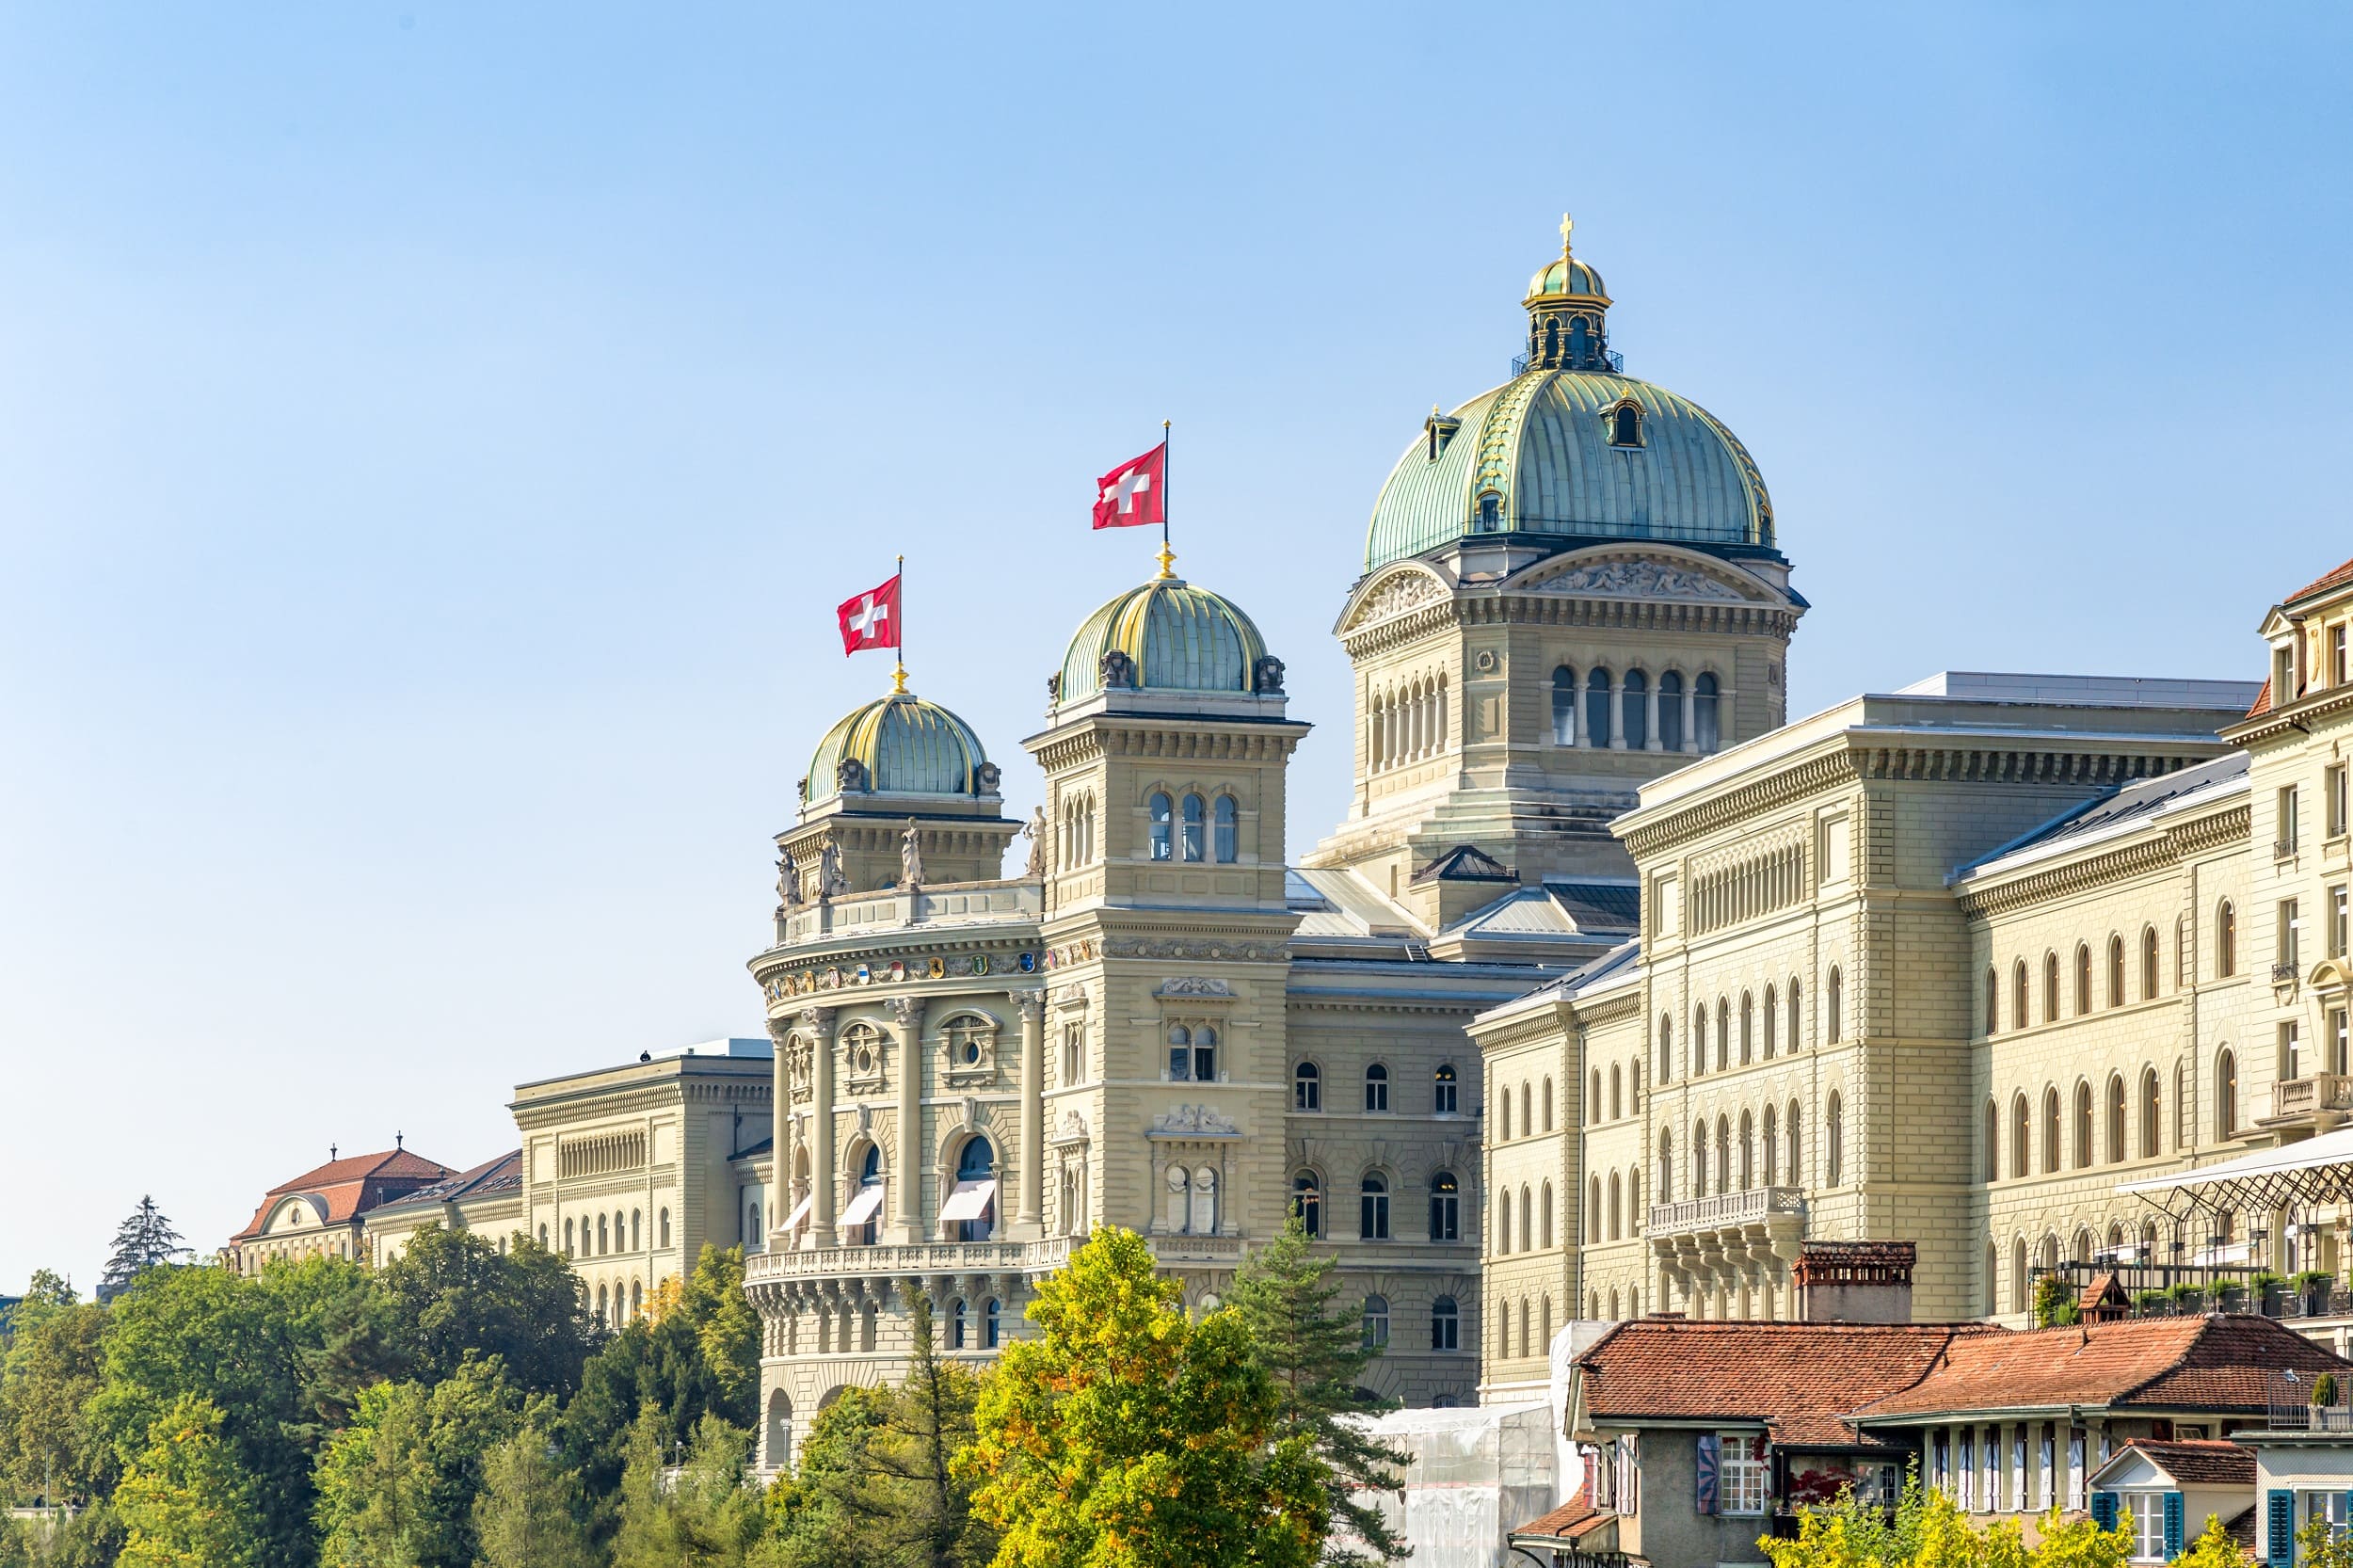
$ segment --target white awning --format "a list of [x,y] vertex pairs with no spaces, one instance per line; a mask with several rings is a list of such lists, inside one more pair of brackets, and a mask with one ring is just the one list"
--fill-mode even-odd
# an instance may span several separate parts
[[2201,1208],[2215,1210],[2281,1209],[2307,1205],[2341,1202],[2353,1197],[2353,1127],[2187,1171],[2122,1184],[2115,1190],[2121,1195],[2140,1196],[2178,1219]]
[[881,1182],[862,1186],[841,1217],[840,1224],[845,1226],[861,1225],[872,1221],[881,1208],[885,1190]]
[[979,1220],[986,1215],[992,1204],[998,1182],[993,1178],[957,1182],[941,1211],[940,1218],[943,1223]]
[[813,1192],[804,1196],[784,1222],[781,1227],[787,1233],[797,1231],[808,1220],[813,1206]]

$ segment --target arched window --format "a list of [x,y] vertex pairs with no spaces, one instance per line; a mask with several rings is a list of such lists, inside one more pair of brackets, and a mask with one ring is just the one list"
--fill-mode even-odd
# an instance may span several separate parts
[[1302,1062],[1297,1065],[1294,1075],[1294,1110],[1303,1112],[1321,1112],[1320,1070],[1314,1062]]
[[[630,1248],[632,1252],[643,1251],[642,1209],[632,1209],[630,1216]],[[755,1216],[755,1235],[759,1235],[759,1229]]]
[[1673,1047],[1673,1020],[1670,1015],[1662,1012],[1658,1020],[1657,1061],[1654,1078],[1655,1084],[1664,1085],[1672,1082]]
[[1500,496],[1495,492],[1490,491],[1481,494],[1479,499],[1480,528],[1481,532],[1495,532],[1500,528]]
[[1999,991],[1997,971],[1990,966],[1985,972],[1983,1018],[1983,1032],[1990,1037],[1998,1031]]
[[[984,1311],[984,1347],[990,1350],[998,1349],[1000,1345],[1001,1328],[1001,1304],[997,1298],[991,1298],[986,1301]],[[867,1335],[871,1336],[873,1316],[871,1310],[867,1317]],[[862,1342],[862,1349],[872,1350],[871,1338]]]
[[1624,1192],[1624,1179],[1620,1173],[1613,1170],[1609,1175],[1607,1227],[1607,1239],[1613,1241],[1621,1239]]
[[1523,1251],[1530,1250],[1535,1244],[1536,1232],[1533,1190],[1524,1182],[1520,1190],[1519,1224],[1520,1244]]
[[1509,1143],[1513,1137],[1512,1107],[1513,1097],[1507,1086],[1497,1095],[1500,1125],[1498,1142]]
[[608,1302],[608,1290],[606,1286],[600,1284],[598,1288],[597,1304],[595,1311],[596,1318],[600,1324],[610,1326],[612,1322]]
[[1496,1208],[1495,1247],[1497,1256],[1511,1256],[1513,1252],[1512,1233],[1513,1206],[1510,1192],[1506,1190],[1497,1198]]
[[1625,746],[1629,749],[1644,749],[1648,743],[1647,713],[1649,700],[1647,677],[1641,669],[1630,669],[1625,673],[1621,696],[1621,722]]
[[1150,859],[1157,861],[1166,861],[1173,857],[1172,824],[1173,803],[1168,793],[1155,792],[1148,801]]
[[1683,710],[1684,680],[1679,672],[1670,670],[1661,673],[1658,679],[1659,738],[1662,749],[1671,752],[1681,752],[1686,739]]
[[1672,1133],[1662,1130],[1659,1137],[1657,1157],[1658,1168],[1657,1192],[1661,1203],[1671,1203],[1673,1199],[1673,1157]]
[[1430,1181],[1430,1240],[1434,1242],[1452,1242],[1460,1240],[1459,1210],[1459,1195],[1456,1178],[1449,1172],[1440,1171],[1433,1175]]
[[848,1244],[874,1245],[877,1240],[878,1217],[882,1207],[884,1176],[879,1147],[870,1145],[864,1156],[860,1170],[858,1192],[844,1216]]
[[2218,1056],[2216,1068],[2217,1087],[2217,1125],[2218,1135],[2227,1138],[2234,1136],[2238,1129],[2238,1075],[2234,1052],[2226,1048]]
[[2108,941],[2106,974],[2106,1005],[2111,1008],[2122,1005],[2125,1000],[2125,954],[2123,939],[2120,935],[2112,934]]
[[1801,996],[1800,982],[1796,976],[1791,976],[1787,984],[1787,1044],[1789,1052],[1794,1055],[1801,1048]]
[[568,1217],[565,1222],[564,1236],[564,1255],[568,1257],[575,1256],[574,1221]]
[[1744,1109],[1739,1123],[1738,1161],[1738,1190],[1746,1192],[1754,1187],[1754,1160],[1753,1122],[1750,1112]]
[[1716,1189],[1720,1196],[1729,1192],[1734,1176],[1729,1118],[1720,1116],[1717,1122],[1715,1157]]
[[1189,792],[1183,798],[1181,808],[1182,816],[1180,843],[1182,859],[1192,862],[1203,861],[1206,856],[1205,830],[1207,811],[1206,803],[1201,794]]
[[1778,1032],[1778,994],[1775,987],[1769,984],[1764,992],[1763,1019],[1761,1034],[1764,1059],[1770,1061],[1776,1054]]
[[969,1138],[959,1154],[954,1187],[942,1211],[941,1220],[957,1224],[957,1240],[968,1243],[991,1240],[996,1187],[993,1148],[985,1137]]
[[2021,958],[2013,963],[2012,1027],[2023,1029],[2028,1027],[2032,1021],[2029,1004],[2028,971],[2025,959]]
[[1843,978],[1841,968],[1833,964],[1828,972],[1825,996],[1827,1039],[1832,1044],[1839,1043],[1843,1036]]
[[1998,1250],[1995,1243],[1989,1240],[1984,1248],[1984,1272],[1982,1289],[1982,1312],[1988,1318],[1998,1312],[1998,1283],[1997,1271]]
[[2043,1021],[2047,1023],[2057,1021],[2060,1016],[2060,983],[2059,959],[2055,952],[2046,952],[2044,959],[2044,1003]]
[[1548,1076],[1543,1080],[1541,1107],[1543,1131],[1549,1132],[1554,1129],[1554,1114],[1555,1096],[1553,1080]]
[[2056,1086],[2046,1086],[2044,1096],[2042,1174],[2049,1175],[2058,1173],[2061,1164],[2059,1093]]
[[[1189,1028],[1178,1027],[1171,1029],[1171,1081],[1214,1082],[1218,1080],[1217,1064],[1218,1032],[1212,1024],[1201,1023]],[[1180,1038],[1190,1032],[1190,1042]]]
[[1520,1086],[1520,1100],[1519,1112],[1523,1136],[1533,1135],[1535,1125],[1531,1103],[1531,1089],[1529,1081],[1523,1080]]
[[2014,1240],[2012,1253],[2012,1312],[2025,1312],[2028,1308],[2029,1295],[2026,1243],[2022,1235]]
[[1574,669],[1565,664],[1556,667],[1551,676],[1551,719],[1554,744],[1564,746],[1573,745],[1576,741],[1576,702],[1577,682]]
[[543,1251],[549,1248],[550,1226],[542,1223],[538,1227],[536,1240],[538,1245]]
[[1366,1297],[1363,1311],[1363,1345],[1365,1349],[1377,1351],[1385,1347],[1389,1338],[1389,1306],[1385,1298],[1378,1294]]
[[2079,942],[2074,953],[2074,1013],[2079,1016],[2089,1013],[2092,1008],[2092,960],[2089,945]]
[[2074,1167],[2088,1169],[2093,1162],[2093,1092],[2089,1082],[2079,1080],[2074,1096]]
[[1360,1239],[1367,1240],[1387,1240],[1391,1236],[1389,1191],[1385,1180],[1380,1174],[1368,1172],[1362,1178],[1360,1192]]
[[1702,673],[1695,679],[1693,690],[1694,728],[1698,749],[1703,753],[1713,753],[1721,747],[1721,728],[1718,708],[1719,683],[1713,673]]
[[967,1303],[959,1298],[952,1303],[951,1316],[950,1348],[954,1351],[962,1351],[968,1348],[969,1329],[969,1309]]
[[1312,1171],[1304,1169],[1295,1173],[1292,1185],[1291,1212],[1300,1219],[1305,1234],[1310,1238],[1321,1238],[1323,1233],[1320,1183]]
[[1990,1182],[2000,1177],[1999,1143],[2000,1117],[1997,1103],[1990,1097],[1984,1108],[1983,1148],[1982,1158],[1984,1179]]
[[597,1222],[597,1240],[596,1256],[606,1256],[610,1251],[610,1241],[607,1217],[600,1213]]
[[2106,1159],[2109,1163],[2122,1162],[2127,1157],[2127,1092],[2121,1075],[2112,1074],[2107,1083],[2106,1128]]
[[1220,863],[1232,864],[1238,860],[1238,804],[1233,796],[1222,794],[1215,801],[1213,814],[1213,848],[1215,859]]
[[1715,1020],[1716,1028],[1715,1065],[1718,1071],[1726,1070],[1731,1064],[1732,1034],[1730,1004],[1728,999],[1719,998]]
[[2162,1124],[2159,1077],[2153,1066],[2145,1067],[2141,1077],[2141,1110],[2140,1156],[2145,1159],[2155,1157],[2159,1153]]
[[1595,747],[1608,747],[1611,743],[1611,674],[1606,667],[1596,666],[1588,672],[1586,680],[1585,727],[1585,745]]
[[[1600,1176],[1595,1175],[1589,1178],[1589,1194],[1585,1231],[1585,1239],[1587,1242],[1598,1241],[1603,1236],[1602,1204],[1603,1200],[1603,1188]],[[1551,1187],[1548,1181],[1544,1189],[1548,1212]]]
[[1839,1093],[1833,1091],[1827,1102],[1825,1127],[1825,1149],[1826,1185],[1835,1187],[1843,1184],[1843,1104]]
[[1706,1069],[1707,1035],[1707,1011],[1704,1003],[1695,1007],[1691,1039],[1691,1067],[1693,1076],[1703,1076]]
[[2158,936],[2153,925],[2144,926],[2141,941],[2141,979],[2140,984],[2141,1000],[2154,1000],[2158,993]]
[[661,1247],[666,1250],[671,1244],[670,1222],[669,1211],[664,1208],[658,1211],[658,1225]]
[[1439,1296],[1433,1304],[1431,1344],[1433,1351],[1448,1352],[1459,1350],[1459,1310],[1455,1299],[1450,1296]]
[[1373,1064],[1366,1069],[1364,1083],[1364,1110],[1368,1112],[1386,1112],[1389,1108],[1389,1088],[1387,1068],[1380,1064]]
[[1614,447],[1639,447],[1643,445],[1640,408],[1630,402],[1623,402],[1610,410],[1610,444]]
[[1613,1063],[1610,1069],[1609,1105],[1609,1116],[1613,1121],[1622,1117],[1624,1113],[1622,1094],[1623,1071],[1620,1064]]
[[1695,1200],[1708,1195],[1708,1162],[1707,1129],[1705,1120],[1694,1124],[1690,1160],[1690,1195]]
[[2226,898],[2218,906],[2217,920],[2217,978],[2227,978],[2234,975],[2236,968],[2236,924],[2234,904]]
[[1750,1064],[1753,1061],[1754,1007],[1753,993],[1744,992],[1740,1001],[1739,1029],[1739,1059],[1742,1065]]

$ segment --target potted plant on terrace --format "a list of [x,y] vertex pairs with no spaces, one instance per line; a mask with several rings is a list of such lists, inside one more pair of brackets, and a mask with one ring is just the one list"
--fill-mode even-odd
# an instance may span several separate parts
[[2301,1271],[2291,1277],[2290,1284],[2299,1301],[2304,1316],[2322,1316],[2327,1314],[2333,1275],[2326,1271]]
[[2280,1316],[2285,1280],[2282,1276],[2269,1270],[2257,1270],[2248,1281],[2256,1310],[2267,1316]]
[[2175,1315],[2196,1315],[2204,1309],[2204,1287],[2193,1282],[2181,1282],[2169,1287],[2165,1293],[2171,1302]]
[[2216,1282],[2213,1290],[2215,1309],[2223,1312],[2240,1312],[2245,1310],[2246,1288],[2242,1282],[2234,1278],[2225,1277]]
[[2142,1317],[2154,1317],[2167,1315],[2170,1312],[2171,1303],[2167,1291],[2160,1288],[2147,1288],[2136,1292],[2132,1299],[2136,1314]]

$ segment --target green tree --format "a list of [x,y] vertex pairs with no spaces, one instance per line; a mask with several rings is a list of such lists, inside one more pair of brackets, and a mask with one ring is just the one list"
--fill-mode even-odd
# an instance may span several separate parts
[[[2353,1568],[2353,1535],[2331,1529],[2325,1515],[2315,1515],[2297,1532],[2295,1560],[2304,1568]],[[2218,1547],[2227,1545],[2235,1553],[2236,1547],[2216,1516],[2209,1515],[2205,1530],[2178,1561],[2192,1568],[2240,1568],[2248,1561],[2243,1553],[2234,1560],[2222,1557]]]
[[2088,1518],[2065,1519],[2056,1509],[2040,1519],[2038,1544],[2027,1549],[2016,1521],[2002,1520],[1979,1531],[1947,1495],[1923,1491],[1915,1476],[1909,1480],[1893,1512],[1846,1493],[1835,1503],[1801,1509],[1795,1539],[1761,1538],[1757,1544],[1774,1568],[2126,1568],[2132,1542],[2121,1529],[2104,1529]]
[[1361,1375],[1381,1351],[1366,1344],[1360,1315],[1330,1310],[1341,1288],[1332,1276],[1337,1259],[1313,1252],[1299,1216],[1293,1215],[1279,1237],[1246,1259],[1226,1295],[1225,1305],[1244,1323],[1254,1353],[1273,1380],[1280,1400],[1276,1435],[1303,1437],[1328,1472],[1333,1510],[1351,1544],[1327,1544],[1326,1562],[1349,1564],[1403,1558],[1412,1550],[1363,1493],[1395,1492],[1408,1452],[1379,1441],[1363,1418],[1395,1403],[1369,1403],[1359,1393]]
[[1238,1314],[1221,1310],[1193,1322],[1181,1311],[1181,1287],[1156,1274],[1150,1248],[1132,1232],[1105,1226],[1042,1285],[1027,1314],[1042,1334],[1009,1345],[981,1391],[975,1441],[956,1458],[957,1472],[978,1481],[973,1511],[1003,1533],[996,1560],[1007,1565],[1118,1561],[1138,1568],[1220,1568],[1239,1564],[1306,1568],[1322,1549],[1330,1520],[1321,1467],[1304,1436],[1276,1436],[1281,1402]]
[[577,1389],[597,1332],[575,1276],[566,1259],[520,1237],[504,1255],[477,1235],[430,1225],[418,1232],[377,1280],[408,1376],[431,1384],[453,1375],[469,1356],[498,1356],[512,1385],[525,1392],[568,1396]]
[[20,1497],[86,1502],[109,1491],[120,1469],[116,1452],[94,1432],[87,1410],[102,1381],[107,1310],[94,1304],[57,1300],[53,1292],[40,1298],[29,1294],[5,1357],[0,1357],[0,1489]]
[[848,1560],[888,1568],[977,1568],[995,1555],[997,1534],[972,1512],[970,1478],[955,1473],[951,1461],[973,1440],[980,1382],[967,1366],[938,1357],[929,1299],[914,1289],[906,1293],[914,1343],[908,1374],[898,1388],[848,1389],[821,1413],[803,1445],[797,1475],[771,1489],[773,1530],[757,1560],[779,1568],[809,1568]]
[[108,1304],[146,1270],[188,1259],[192,1255],[150,1195],[143,1195],[136,1210],[120,1225],[113,1240],[111,1255],[95,1290],[100,1304]]
[[745,1485],[750,1434],[711,1415],[700,1419],[681,1466],[665,1470],[664,1424],[650,1410],[632,1431],[621,1489],[619,1524],[614,1545],[613,1568],[741,1568],[761,1530],[762,1513],[758,1494]]
[[206,1400],[184,1393],[152,1421],[147,1441],[128,1464],[112,1503],[126,1531],[119,1561],[122,1568],[243,1568],[268,1560],[257,1524],[256,1479],[239,1462],[232,1445],[222,1438],[223,1414]]
[[588,1506],[576,1475],[563,1468],[552,1434],[552,1402],[543,1398],[533,1403],[520,1429],[484,1458],[482,1488],[473,1504],[473,1525],[479,1542],[477,1568],[602,1568],[585,1523]]
[[706,1414],[748,1431],[757,1421],[759,1324],[742,1293],[742,1251],[705,1246],[688,1280],[668,1282],[656,1292],[646,1314],[630,1321],[591,1356],[582,1374],[579,1393],[567,1404],[561,1429],[568,1464],[579,1470],[591,1496],[607,1496],[619,1484],[627,1446],[639,1416],[649,1410],[661,1419],[665,1451],[680,1451],[690,1443]]
[[415,1382],[378,1384],[361,1392],[353,1424],[336,1436],[318,1462],[316,1517],[322,1539],[320,1558],[326,1568],[470,1568],[476,1556],[473,1512],[488,1453],[515,1433],[522,1416],[520,1399],[505,1383],[498,1361],[463,1362],[453,1376],[430,1387]]

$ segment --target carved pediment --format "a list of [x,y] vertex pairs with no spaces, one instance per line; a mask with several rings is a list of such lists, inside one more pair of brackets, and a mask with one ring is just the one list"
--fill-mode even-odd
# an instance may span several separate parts
[[1230,984],[1224,979],[1209,977],[1175,977],[1162,982],[1156,994],[1161,997],[1201,998],[1205,997],[1230,998],[1233,994]]
[[1373,588],[1348,617],[1340,630],[1347,632],[1451,598],[1449,588],[1424,569],[1411,568],[1393,574]]
[[1643,559],[1618,559],[1584,563],[1537,583],[1523,584],[1517,591],[1531,593],[1666,600],[1699,600],[1745,603],[1746,596],[1702,571]]
[[1149,1135],[1166,1137],[1239,1136],[1241,1130],[1236,1123],[1206,1105],[1180,1106],[1152,1120]]

